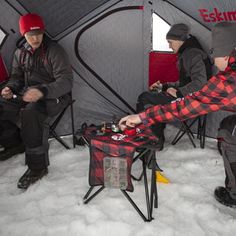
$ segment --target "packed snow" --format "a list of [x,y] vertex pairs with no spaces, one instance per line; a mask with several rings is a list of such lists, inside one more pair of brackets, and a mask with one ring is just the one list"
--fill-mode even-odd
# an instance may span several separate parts
[[[236,236],[236,209],[226,207],[218,203],[214,198],[213,193],[216,186],[224,185],[224,172],[222,159],[216,148],[216,139],[206,139],[206,149],[194,148],[186,137],[173,147],[170,143],[174,136],[173,127],[168,125],[168,133],[165,148],[162,152],[157,153],[157,162],[164,171],[165,176],[171,180],[169,184],[158,183],[158,208],[153,211],[154,220],[150,222],[144,222],[120,191],[115,189],[105,189],[88,204],[83,204],[83,198],[88,189],[89,152],[87,147],[78,146],[74,149],[66,150],[55,140],[51,140],[50,151],[50,161],[49,174],[24,192],[16,188],[16,183],[26,169],[24,155],[18,155],[0,163],[0,236],[7,236],[43,236],[144,236],[158,235],[163,236],[223,236]],[[134,192],[130,194],[144,212],[146,213],[143,182],[133,181],[134,187]],[[137,162],[133,167],[133,173],[140,174],[141,164]],[[71,138],[66,138],[66,142],[71,142]]]

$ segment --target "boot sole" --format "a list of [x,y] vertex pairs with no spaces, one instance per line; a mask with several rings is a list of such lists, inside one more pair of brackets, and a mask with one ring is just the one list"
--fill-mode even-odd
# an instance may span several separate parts
[[215,199],[223,205],[231,208],[236,208],[236,205],[232,204],[226,203],[221,199],[219,198],[215,195],[214,194]]

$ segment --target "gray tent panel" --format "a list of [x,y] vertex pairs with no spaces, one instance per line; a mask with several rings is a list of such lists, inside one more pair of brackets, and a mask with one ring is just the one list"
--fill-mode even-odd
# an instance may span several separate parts
[[45,21],[46,26],[48,31],[52,37],[54,37],[68,28],[77,22],[89,13],[100,6],[109,1],[110,0],[95,0],[91,1],[87,0],[70,0],[69,2],[66,0],[49,0],[51,1],[39,0],[36,1],[32,0],[17,0],[28,12],[34,12],[42,16]]
[[[81,56],[89,66],[110,86],[134,108],[136,103],[137,96],[143,91],[143,52],[142,29],[142,20],[143,12],[140,10],[134,10],[130,11],[120,11],[110,15],[97,23],[82,34],[78,45]],[[94,118],[92,122],[101,123],[99,122],[111,120],[113,115],[120,117],[126,114],[106,100],[83,82],[81,82],[81,78],[75,72],[75,78],[74,95],[79,102],[76,105],[78,112],[77,121],[80,125],[84,121],[91,121],[91,113]],[[73,56],[72,65],[86,81],[94,87],[109,100],[126,112],[131,111],[105,87],[89,72],[80,64],[74,54],[73,45],[69,44],[69,38],[74,38],[81,29],[79,29],[59,41]]]
[[235,3],[236,5],[235,0],[229,0],[225,1],[219,0],[210,1],[202,0],[193,0],[189,1],[183,0],[166,0],[167,4],[169,2],[182,11],[192,17],[206,26],[210,28],[212,28],[212,26],[218,22],[227,21],[236,21]]

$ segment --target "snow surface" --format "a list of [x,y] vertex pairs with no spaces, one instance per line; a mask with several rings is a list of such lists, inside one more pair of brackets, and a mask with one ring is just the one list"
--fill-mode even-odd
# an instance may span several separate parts
[[[182,139],[177,145],[173,146],[169,143],[175,133],[170,130],[172,126],[168,126],[168,135],[165,150],[157,154],[157,160],[159,165],[170,180],[171,184],[164,184],[158,183],[159,207],[155,209],[153,215],[155,219],[151,222],[144,222],[119,190],[111,189],[106,189],[102,192],[88,204],[83,204],[83,197],[89,188],[88,181],[89,155],[88,148],[79,146],[74,149],[66,150],[55,140],[51,141],[50,152],[50,161],[49,174],[41,180],[30,187],[27,191],[23,192],[16,187],[17,181],[26,169],[24,162],[24,155],[19,155],[0,163],[0,236],[6,236],[10,235],[33,236],[116,236],[149,236],[153,235],[168,236],[236,236],[236,209],[231,209],[220,204],[214,199],[213,194],[215,187],[224,184],[224,172],[222,159],[216,149],[216,140],[207,138],[205,149],[193,148],[187,138]],[[130,194],[135,200],[142,210],[146,210],[143,182],[133,182],[135,191]],[[133,166],[133,173],[140,173],[140,162]]]

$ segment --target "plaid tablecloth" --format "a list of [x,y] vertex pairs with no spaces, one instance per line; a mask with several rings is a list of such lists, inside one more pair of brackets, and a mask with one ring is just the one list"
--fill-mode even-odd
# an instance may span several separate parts
[[96,135],[96,127],[92,127],[87,129],[85,133],[87,140],[90,140],[90,159],[89,178],[89,182],[90,186],[104,185],[104,178],[103,161],[104,157],[110,157],[110,158],[114,157],[125,158],[127,161],[127,181],[128,185],[126,191],[133,191],[133,187],[131,179],[131,170],[134,154],[137,147],[144,147],[149,144],[153,144],[153,142],[158,143],[156,136],[152,135],[151,130],[142,125],[137,127],[140,132],[134,136],[127,136],[120,140],[114,140],[114,135],[121,135],[113,132],[102,135]]

